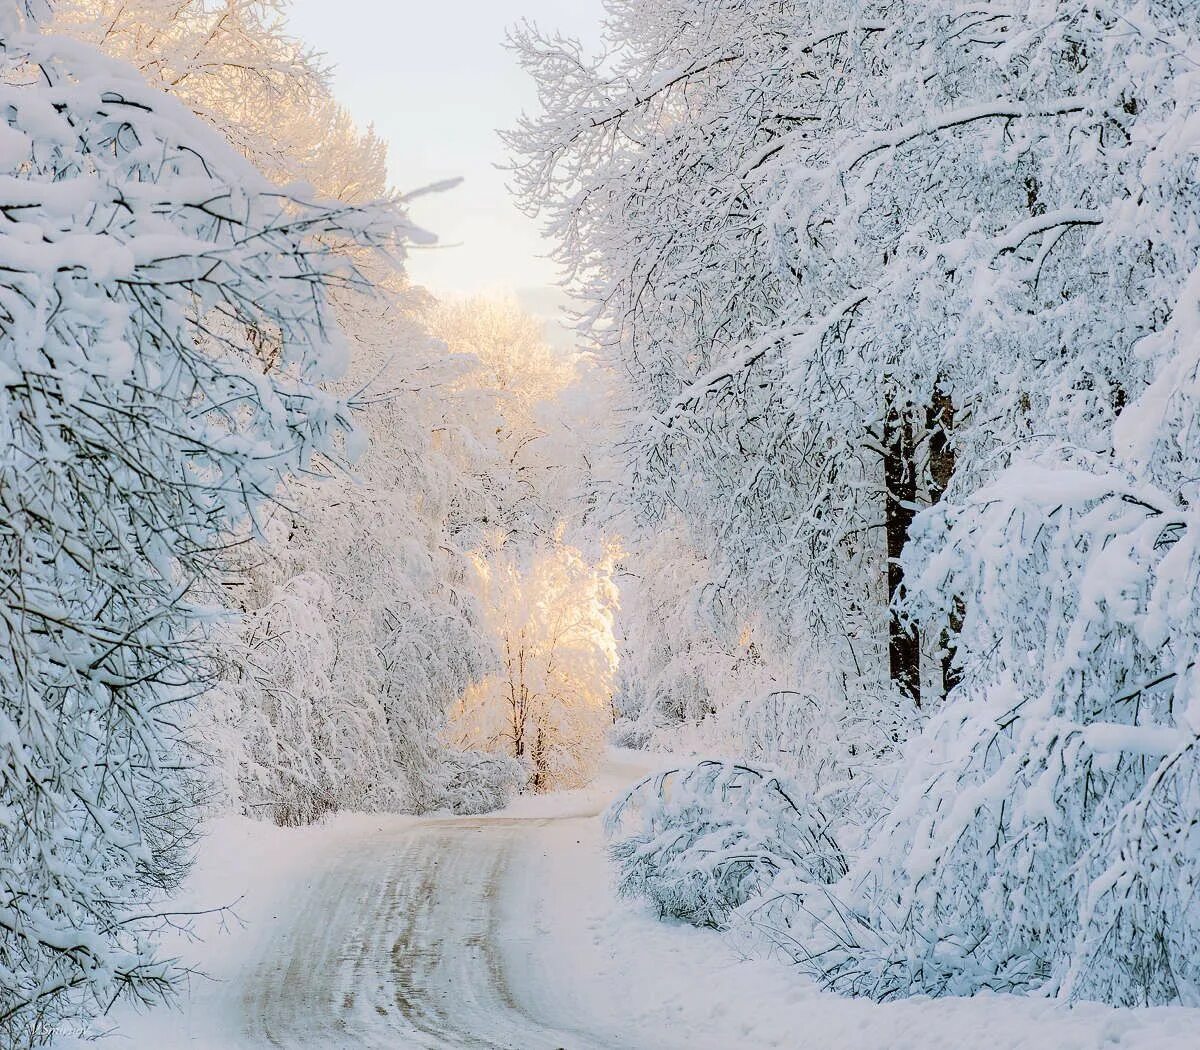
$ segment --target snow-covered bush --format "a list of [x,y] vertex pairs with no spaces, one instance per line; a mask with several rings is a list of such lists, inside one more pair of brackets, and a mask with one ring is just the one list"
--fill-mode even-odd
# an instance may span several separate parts
[[440,776],[435,804],[430,808],[447,809],[459,815],[476,815],[490,812],[504,806],[512,797],[523,789],[529,780],[529,771],[523,764],[509,755],[483,752],[450,750],[445,753],[439,766]]
[[644,779],[615,801],[605,816],[606,832],[614,841],[609,849],[618,869],[618,890],[623,896],[644,898],[663,915],[701,926],[725,928],[733,912],[764,893],[781,876],[831,884],[846,873],[846,861],[819,806],[777,774],[743,765],[709,760],[660,772]]
[[216,673],[204,630],[232,534],[271,496],[284,476],[336,444],[349,414],[315,384],[345,365],[345,352],[327,299],[331,284],[355,279],[332,246],[391,242],[400,225],[391,212],[331,207],[272,187],[184,107],[146,86],[136,72],[75,43],[40,34],[21,5],[2,0],[0,10],[0,431],[0,895],[0,1031],[4,1045],[35,1045],[126,995],[147,1001],[168,994],[181,972],[154,951],[162,900],[184,872],[193,819],[192,760],[180,738],[190,705]]
[[[237,592],[244,609],[224,648],[224,704],[213,705],[198,734],[214,746],[216,760],[227,767],[223,779],[225,801],[233,807],[286,825],[308,823],[333,810],[421,812],[453,805],[446,793],[473,756],[456,754],[442,742],[448,710],[487,668],[493,650],[468,580],[455,580],[455,570],[466,560],[439,549],[442,519],[436,505],[414,508],[410,498],[424,490],[390,466],[406,463],[377,418],[383,406],[374,406],[361,421],[377,440],[352,477],[341,475],[295,487],[298,509],[281,511]],[[482,762],[480,796],[500,799],[508,779]]]
[[933,601],[947,593],[966,594],[963,683],[907,749],[897,800],[844,884],[825,894],[800,891],[790,914],[782,906],[759,918],[819,980],[838,990],[881,998],[913,994],[972,994],[980,989],[1032,991],[1125,1004],[1200,1002],[1200,834],[1195,817],[1200,799],[1200,726],[1194,697],[1197,657],[1195,511],[1177,504],[1171,494],[1095,460],[1073,464],[1022,463],[942,520],[922,520],[923,579]]
[[342,806],[344,781],[369,766],[369,756],[359,749],[367,719],[359,703],[348,703],[332,694],[336,648],[331,620],[333,593],[328,581],[317,573],[302,573],[277,586],[266,604],[243,616],[236,638],[227,643],[224,651],[236,677],[223,688],[236,692],[239,740],[221,742],[239,755],[236,769],[241,805],[254,815],[270,816],[280,826],[296,826],[310,823]]

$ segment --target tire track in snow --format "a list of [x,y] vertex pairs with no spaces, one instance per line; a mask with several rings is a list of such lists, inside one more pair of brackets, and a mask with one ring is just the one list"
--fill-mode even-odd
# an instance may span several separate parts
[[520,981],[512,981],[501,942],[505,923],[534,924],[535,915],[506,915],[511,860],[548,820],[484,819],[427,822],[365,835],[319,863],[319,872],[287,903],[290,909],[237,982],[240,987],[240,1047],[256,1050],[373,1050],[462,1048],[469,1050],[611,1050],[617,1045],[538,1015],[539,1007],[519,995]]

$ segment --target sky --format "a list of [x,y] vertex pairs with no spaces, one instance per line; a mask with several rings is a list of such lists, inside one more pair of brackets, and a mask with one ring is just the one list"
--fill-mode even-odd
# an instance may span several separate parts
[[510,127],[523,109],[533,109],[534,88],[504,46],[506,28],[524,18],[598,45],[602,0],[293,0],[289,23],[291,30],[322,53],[335,68],[334,87],[338,99],[361,125],[372,124],[389,145],[391,178],[402,191],[459,176],[465,181],[457,189],[415,202],[411,214],[420,225],[438,236],[444,247],[415,252],[409,264],[412,276],[437,294],[510,293],[539,313],[557,273],[536,222],[519,213],[506,192],[506,174],[494,167],[506,159],[495,129]]

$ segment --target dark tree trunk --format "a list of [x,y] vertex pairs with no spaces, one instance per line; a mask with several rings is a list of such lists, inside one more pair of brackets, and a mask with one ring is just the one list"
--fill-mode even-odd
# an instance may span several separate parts
[[886,534],[888,565],[888,590],[891,606],[889,617],[889,655],[890,677],[902,694],[921,707],[920,638],[916,626],[903,620],[896,610],[896,602],[903,597],[904,580],[900,557],[908,541],[917,493],[917,478],[913,430],[910,407],[891,404],[886,413],[883,438],[886,497]]
[[538,725],[531,757],[534,766],[533,787],[535,793],[539,793],[545,788],[547,767],[546,743],[543,726]]
[[[940,387],[935,387],[932,403],[927,412],[927,430],[929,434],[929,486],[931,503],[936,504],[942,499],[948,487],[956,466],[956,456],[950,438],[954,425],[955,409],[949,395]],[[960,598],[955,596],[948,624],[942,631],[940,642],[942,689],[943,698],[960,682],[960,674],[955,664],[957,649],[956,641],[961,629],[965,609]]]

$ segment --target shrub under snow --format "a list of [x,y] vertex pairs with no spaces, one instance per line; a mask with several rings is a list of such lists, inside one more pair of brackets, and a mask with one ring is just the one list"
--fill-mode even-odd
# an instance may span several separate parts
[[508,755],[473,751],[446,750],[439,767],[438,795],[435,808],[448,809],[458,815],[471,816],[492,812],[505,806],[528,782],[529,772],[525,765]]
[[645,898],[664,915],[698,925],[724,929],[734,911],[766,890],[782,874],[830,884],[846,873],[845,859],[820,809],[773,773],[739,764],[707,760],[688,766],[673,768],[643,779],[613,804],[606,817],[606,831],[615,840],[610,848],[619,871],[618,890],[622,896]]

